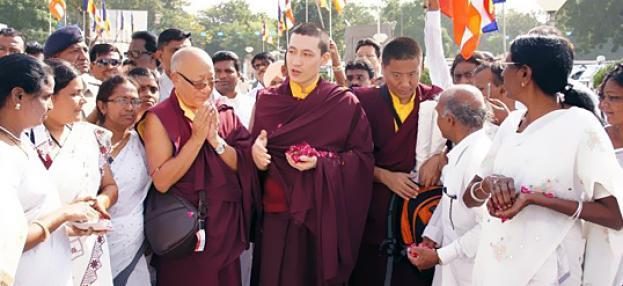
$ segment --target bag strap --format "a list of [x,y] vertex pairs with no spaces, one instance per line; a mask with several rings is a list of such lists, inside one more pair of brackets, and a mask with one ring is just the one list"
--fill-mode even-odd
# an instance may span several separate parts
[[399,129],[401,127],[403,123],[400,118],[394,106],[390,96],[389,90],[387,85],[383,85],[380,89],[380,93],[381,95],[385,100],[391,110],[394,119]]
[[118,274],[114,277],[113,281],[113,285],[116,286],[125,286],[131,274],[135,268],[139,260],[142,256],[143,255],[147,245],[146,241],[144,240],[139,249],[128,266],[127,266]]
[[205,221],[207,217],[207,211],[206,196],[205,191],[201,191],[200,193],[199,191],[199,202],[197,210],[198,211],[198,215],[199,229],[205,230]]
[[395,237],[394,228],[396,207],[398,199],[396,194],[393,192],[390,200],[389,209],[387,217],[387,221],[386,238],[382,243],[380,247],[381,252],[384,252],[387,256],[386,271],[385,275],[384,286],[390,286],[393,274],[394,258],[396,254],[398,244]]

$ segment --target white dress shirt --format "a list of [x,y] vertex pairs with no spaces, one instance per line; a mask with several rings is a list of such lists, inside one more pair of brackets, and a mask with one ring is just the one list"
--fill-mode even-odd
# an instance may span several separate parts
[[462,199],[464,191],[476,174],[491,145],[491,141],[483,129],[482,129],[467,136],[454,147],[448,154],[448,163],[442,171],[442,180],[446,190],[423,235],[435,241],[439,245],[443,246],[437,251],[442,266],[436,268],[435,276],[441,276],[440,285],[471,285],[472,269],[479,241],[480,225],[483,208],[467,208],[464,204]]
[[425,62],[425,67],[429,68],[429,73],[432,84],[436,85],[444,89],[449,88],[453,83],[451,75],[445,58],[442,40],[441,26],[440,21],[441,15],[440,11],[427,11],[425,18],[425,45],[426,57],[424,58]]
[[163,72],[159,81],[160,100],[159,101],[161,102],[168,98],[170,95],[174,87],[173,83],[166,73],[167,72]]

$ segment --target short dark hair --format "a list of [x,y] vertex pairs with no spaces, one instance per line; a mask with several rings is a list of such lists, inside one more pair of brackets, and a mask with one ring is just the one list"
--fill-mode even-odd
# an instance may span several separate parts
[[421,60],[423,56],[422,50],[420,46],[413,38],[407,37],[398,37],[389,42],[384,48],[382,54],[382,65],[388,65],[391,60],[397,60],[414,59],[416,58]]
[[[99,89],[96,97],[96,101],[100,102],[107,102],[114,92],[117,87],[123,84],[128,83],[133,84],[131,85],[136,86],[134,82],[131,81],[128,77],[121,75],[116,75],[104,81],[101,85]],[[97,106],[96,108],[96,112],[98,120],[98,124],[102,125],[105,119],[105,116]]]
[[19,87],[23,89],[26,93],[31,94],[38,93],[41,89],[43,84],[48,84],[48,78],[52,72],[49,66],[42,62],[26,54],[12,54],[0,58],[0,109],[4,106],[13,89]]
[[157,48],[158,48],[156,35],[148,31],[137,31],[132,34],[132,40],[140,39],[144,40],[145,44],[145,49],[149,52],[153,53],[156,52]]
[[478,66],[474,72],[475,74],[485,70],[489,70],[491,72],[492,76],[492,83],[497,87],[501,86],[503,83],[503,75],[502,77],[503,70],[502,65],[499,60],[495,60],[497,61],[487,61],[483,62],[480,66]]
[[303,23],[293,28],[292,35],[296,34],[314,37],[319,38],[319,47],[322,55],[329,51],[329,35],[323,29],[312,23]]
[[275,58],[271,53],[267,52],[262,52],[255,55],[254,56],[251,61],[251,65],[252,64],[257,60],[265,60],[271,63],[275,62]]
[[31,42],[27,43],[25,49],[25,53],[31,55],[43,54],[43,46],[39,43],[35,41],[36,42]]
[[143,76],[147,77],[151,77],[155,80],[158,81],[155,72],[143,67],[134,67],[129,71],[127,72],[127,76],[131,78],[134,78]]
[[95,44],[90,50],[89,53],[90,60],[92,63],[96,60],[98,56],[109,53],[115,52],[119,54],[121,60],[123,57],[121,53],[116,46],[106,43]]
[[227,61],[232,61],[234,62],[234,66],[237,72],[241,71],[240,70],[240,60],[239,58],[234,52],[230,51],[217,51],[212,57],[212,61],[214,65],[218,62]]
[[451,67],[450,70],[451,75],[453,75],[456,67],[459,63],[465,62],[474,64],[478,66],[482,64],[483,62],[488,61],[493,61],[494,57],[492,53],[484,51],[474,51],[474,52],[470,58],[466,59],[459,53],[455,57]]
[[599,87],[599,92],[600,96],[603,96],[604,89],[607,82],[611,80],[615,82],[619,86],[623,87],[623,65],[622,63],[618,63],[614,65],[614,66],[611,70],[607,72],[600,86]]
[[356,53],[359,49],[360,48],[364,46],[371,46],[374,48],[376,56],[379,58],[381,57],[381,46],[373,39],[369,38],[366,38],[359,40],[356,45],[355,51]]
[[52,68],[55,83],[54,88],[54,95],[58,94],[59,91],[63,89],[74,79],[79,77],[80,73],[70,64],[64,60],[56,58],[51,58],[44,61],[48,65]]
[[181,41],[187,39],[191,39],[191,33],[189,32],[185,32],[179,29],[175,28],[171,28],[163,31],[159,34],[158,38],[157,47],[160,48],[168,44],[169,42],[174,41]]
[[360,59],[356,59],[348,62],[345,67],[345,71],[352,70],[365,70],[368,74],[370,78],[370,79],[374,79],[374,70],[372,66],[367,60]]
[[13,28],[9,28],[11,27],[7,28],[4,28],[0,29],[0,36],[11,37],[18,37],[23,38],[23,34],[19,31]]

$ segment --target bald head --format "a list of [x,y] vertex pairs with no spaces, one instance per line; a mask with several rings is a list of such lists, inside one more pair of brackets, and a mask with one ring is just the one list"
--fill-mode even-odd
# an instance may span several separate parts
[[440,96],[438,105],[438,109],[445,115],[451,114],[456,119],[458,123],[470,129],[479,129],[483,127],[483,125],[489,114],[487,105],[481,92],[475,87],[471,85],[459,84],[452,87],[444,91]]
[[185,71],[186,72],[192,73],[192,71],[204,71],[208,70],[213,71],[213,64],[211,59],[209,55],[203,50],[199,48],[193,47],[186,47],[179,50],[172,56],[171,61],[171,72],[180,72],[186,75]]

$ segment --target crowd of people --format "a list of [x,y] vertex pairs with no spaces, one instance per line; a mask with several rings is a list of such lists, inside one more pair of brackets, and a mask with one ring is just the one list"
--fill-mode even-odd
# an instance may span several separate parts
[[[506,55],[477,51],[468,59],[459,54],[448,68],[441,43],[439,0],[428,0],[424,47],[410,37],[397,37],[382,45],[369,38],[357,42],[354,59],[343,64],[338,47],[321,28],[307,22],[292,28],[285,55],[263,52],[251,58],[254,80],[243,77],[241,59],[231,50],[210,54],[192,45],[191,34],[173,27],[157,35],[147,31],[134,32],[128,51],[122,52],[113,43],[87,43],[80,28],[68,25],[53,32],[43,45],[27,43],[24,35],[10,27],[0,31],[0,285],[351,285],[569,285],[623,285],[623,93],[623,64],[613,64],[600,85],[592,89],[569,79],[574,60],[574,45],[552,26],[537,27],[514,39]],[[432,85],[420,82],[424,67],[428,69]],[[331,66],[331,80],[321,76],[322,66]]]

